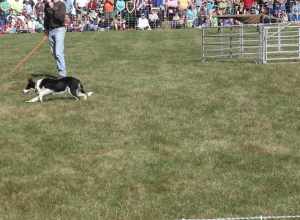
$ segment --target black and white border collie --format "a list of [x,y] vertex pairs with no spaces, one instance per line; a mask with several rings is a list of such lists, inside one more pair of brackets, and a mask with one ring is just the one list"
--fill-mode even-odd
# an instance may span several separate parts
[[92,96],[93,92],[85,92],[81,83],[80,80],[73,77],[65,77],[61,78],[47,78],[39,79],[36,81],[29,79],[26,87],[23,91],[24,95],[30,92],[30,91],[34,91],[39,95],[25,102],[36,102],[38,101],[43,102],[43,97],[47,95],[54,94],[68,93],[77,100],[79,100],[81,96],[82,97],[86,100],[88,96]]

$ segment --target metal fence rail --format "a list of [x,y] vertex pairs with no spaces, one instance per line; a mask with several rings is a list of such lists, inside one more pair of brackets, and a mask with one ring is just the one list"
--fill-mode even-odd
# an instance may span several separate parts
[[283,28],[276,27],[272,26],[264,27],[264,32],[262,33],[264,36],[264,45],[265,55],[264,59],[261,63],[267,63],[273,61],[277,61],[296,60],[300,59],[300,26],[290,26]]
[[259,47],[259,34],[257,25],[243,25],[239,26],[224,27],[210,28],[202,28],[202,58],[204,62],[208,58],[226,58],[241,57],[248,58],[252,59],[257,57],[257,51]]
[[261,216],[249,217],[245,217],[229,218],[223,218],[207,219],[189,219],[183,218],[180,220],[276,220],[281,219],[279,220],[296,219],[300,219],[300,215],[291,215],[287,216]]
[[228,27],[206,28],[202,29],[202,61],[213,58],[218,59],[242,58],[251,60],[263,64],[274,61],[300,59],[300,27],[292,24],[278,24],[268,25],[261,24],[257,25],[245,25]]

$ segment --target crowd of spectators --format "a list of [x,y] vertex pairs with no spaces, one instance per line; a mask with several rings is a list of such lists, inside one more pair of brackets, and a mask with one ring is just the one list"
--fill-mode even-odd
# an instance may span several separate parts
[[[166,26],[173,28],[195,27],[227,25],[237,24],[239,20],[233,17],[247,14],[258,15],[262,15],[266,18],[276,18],[279,22],[300,21],[300,0],[63,0],[66,6],[67,16],[65,20],[67,31],[74,32],[91,31],[118,30],[122,31],[128,29],[132,29],[149,30]],[[44,4],[43,0],[0,0],[0,33],[43,32],[44,28],[43,24],[44,16]],[[263,22],[270,22],[270,19],[260,21]]]

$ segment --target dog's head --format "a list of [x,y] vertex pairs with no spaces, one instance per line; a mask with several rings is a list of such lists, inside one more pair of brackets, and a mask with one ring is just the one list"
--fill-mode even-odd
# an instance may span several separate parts
[[35,91],[36,87],[36,82],[34,82],[31,78],[29,79],[28,80],[27,85],[23,91],[24,94],[26,94],[32,91]]

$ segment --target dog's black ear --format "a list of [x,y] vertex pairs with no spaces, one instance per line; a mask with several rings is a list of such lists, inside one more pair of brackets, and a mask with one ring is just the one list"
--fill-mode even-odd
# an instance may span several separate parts
[[35,85],[35,81],[31,78],[28,79],[27,87],[30,88],[32,87],[32,89]]

